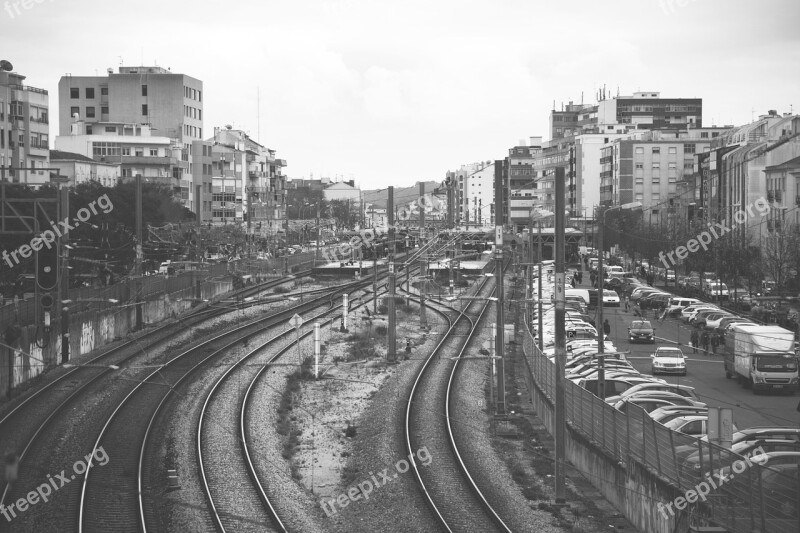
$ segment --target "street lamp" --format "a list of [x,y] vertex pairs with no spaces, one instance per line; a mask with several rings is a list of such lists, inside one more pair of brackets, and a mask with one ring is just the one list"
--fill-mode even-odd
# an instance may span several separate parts
[[598,234],[598,273],[597,277],[598,281],[597,327],[602,331],[598,344],[598,394],[601,399],[605,400],[605,374],[604,353],[605,333],[603,329],[604,321],[603,317],[604,295],[604,279],[603,264],[604,250],[603,239],[605,214],[610,211],[617,210],[634,210],[642,207],[641,202],[632,202],[600,210]]

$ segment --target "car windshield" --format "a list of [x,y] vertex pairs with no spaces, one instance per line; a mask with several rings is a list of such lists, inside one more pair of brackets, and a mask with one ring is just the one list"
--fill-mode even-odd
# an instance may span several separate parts
[[633,321],[632,324],[631,328],[634,329],[652,329],[651,325],[649,321]]
[[797,362],[794,357],[778,355],[772,356],[762,355],[757,358],[756,366],[757,370],[766,371],[783,371],[792,372],[798,369]]
[[656,357],[682,357],[683,355],[681,351],[677,349],[661,349],[656,352]]

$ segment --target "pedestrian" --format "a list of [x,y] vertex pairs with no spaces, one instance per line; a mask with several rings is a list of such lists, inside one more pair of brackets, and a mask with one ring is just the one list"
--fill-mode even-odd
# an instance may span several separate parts
[[594,286],[596,280],[596,276],[594,272],[591,272],[590,275],[590,280],[593,286]]
[[604,322],[603,327],[603,331],[606,336],[610,335],[611,329],[611,327],[608,321],[608,319],[605,319]]
[[697,328],[694,328],[691,333],[691,337],[690,337],[693,350],[693,354],[697,354],[697,349],[699,342],[699,334]]
[[702,333],[701,340],[705,356],[706,355],[708,355],[710,341],[710,337],[708,331],[705,331]]
[[573,289],[576,287],[576,276],[573,276],[571,279],[570,283]]
[[712,348],[712,352],[716,355],[717,348],[719,345],[719,338],[717,333],[713,332],[711,335],[710,342]]
[[667,315],[667,310],[665,306],[661,306],[661,314],[659,318],[659,322],[662,323],[663,323]]
[[409,360],[410,359],[411,349],[411,342],[410,338],[406,340],[405,356],[405,360]]
[[624,298],[625,311],[628,312],[629,310],[629,297],[626,295]]

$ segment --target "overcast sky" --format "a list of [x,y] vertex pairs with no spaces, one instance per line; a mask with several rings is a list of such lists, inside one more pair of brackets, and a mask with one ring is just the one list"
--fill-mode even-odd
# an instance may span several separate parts
[[[796,0],[591,0],[584,1],[482,0],[305,0],[301,1],[43,0],[0,0],[0,59],[9,59],[30,85],[50,90],[51,135],[57,134],[57,82],[62,75],[103,75],[108,67],[157,64],[204,81],[204,131],[229,124],[245,130],[288,161],[287,173],[292,178],[328,176],[356,180],[364,189],[409,185],[419,180],[443,180],[445,172],[463,163],[502,158],[520,139],[541,135],[547,139],[548,112],[569,100],[593,103],[598,86],[625,95],[637,90],[660,91],[663,97],[703,97],[705,125],[742,124],[770,109],[800,112],[800,2]],[[260,91],[260,125],[257,111]]]

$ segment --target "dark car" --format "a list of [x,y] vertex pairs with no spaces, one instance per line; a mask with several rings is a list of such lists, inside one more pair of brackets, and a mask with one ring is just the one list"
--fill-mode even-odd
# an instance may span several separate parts
[[629,341],[632,343],[637,342],[655,343],[654,329],[649,321],[645,320],[633,320],[628,330]]

